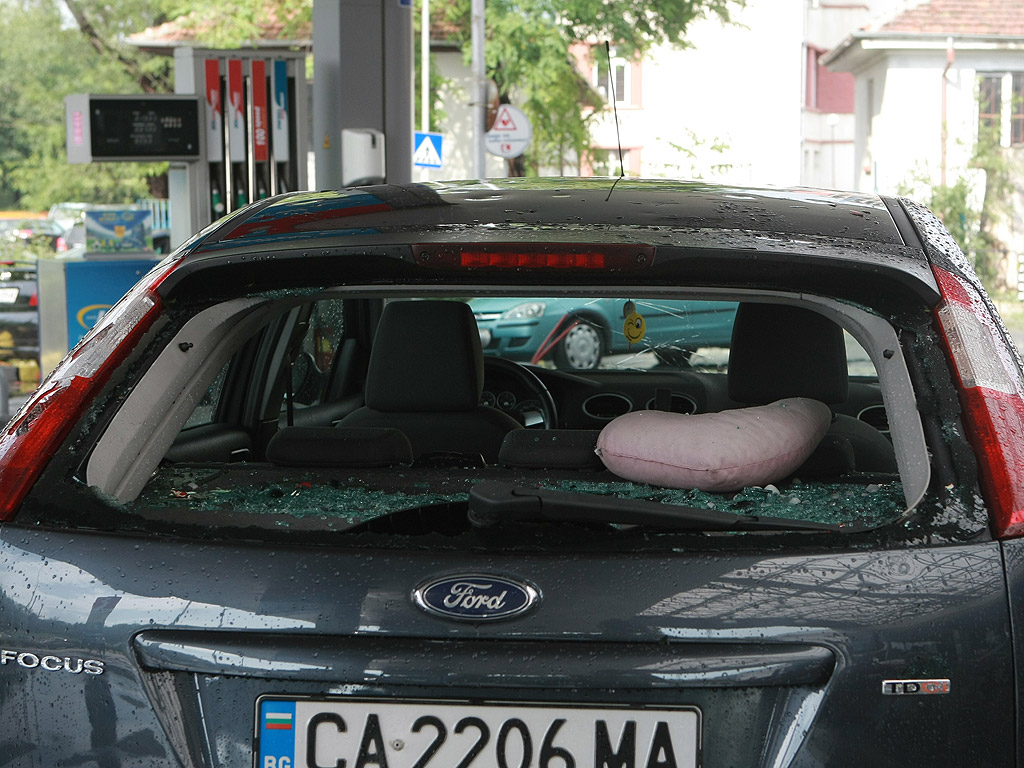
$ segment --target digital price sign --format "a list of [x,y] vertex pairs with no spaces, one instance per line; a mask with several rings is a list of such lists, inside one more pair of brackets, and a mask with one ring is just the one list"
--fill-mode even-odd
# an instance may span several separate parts
[[199,101],[197,97],[168,95],[150,96],[102,96],[86,94],[75,94],[65,97],[68,162],[73,163],[128,161],[195,160],[200,157]]

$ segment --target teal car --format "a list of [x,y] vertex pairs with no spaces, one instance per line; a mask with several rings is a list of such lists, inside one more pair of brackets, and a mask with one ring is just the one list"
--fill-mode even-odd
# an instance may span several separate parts
[[598,368],[606,356],[653,353],[654,362],[675,367],[688,367],[691,356],[700,348],[729,346],[736,309],[735,302],[712,301],[632,300],[628,298],[589,299],[536,297],[532,298],[476,298],[470,302],[479,328],[484,354],[533,364],[551,360],[557,368],[571,370],[592,370]]

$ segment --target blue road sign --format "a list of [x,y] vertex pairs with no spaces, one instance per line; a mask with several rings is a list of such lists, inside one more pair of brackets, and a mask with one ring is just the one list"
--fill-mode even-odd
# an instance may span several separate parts
[[442,134],[416,131],[414,138],[414,144],[413,163],[415,167],[442,168],[442,150],[443,138]]

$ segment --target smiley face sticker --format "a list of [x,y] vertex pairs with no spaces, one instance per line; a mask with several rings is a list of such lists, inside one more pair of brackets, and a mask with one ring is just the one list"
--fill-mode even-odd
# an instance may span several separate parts
[[624,321],[623,331],[628,343],[632,345],[642,341],[646,333],[646,324],[644,319],[636,310],[635,304],[631,301],[627,301],[623,307]]

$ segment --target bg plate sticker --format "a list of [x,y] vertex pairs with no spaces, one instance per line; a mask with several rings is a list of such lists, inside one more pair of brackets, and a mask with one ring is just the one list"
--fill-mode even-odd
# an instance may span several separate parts
[[259,750],[256,768],[296,768],[293,760],[295,745],[295,701],[264,700],[260,702],[258,717],[258,738]]

